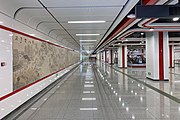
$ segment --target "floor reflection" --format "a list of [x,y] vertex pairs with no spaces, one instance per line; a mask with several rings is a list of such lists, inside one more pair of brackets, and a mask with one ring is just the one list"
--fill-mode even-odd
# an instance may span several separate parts
[[[100,64],[82,63],[80,67],[72,76],[68,78],[66,82],[54,92],[54,94],[47,99],[45,103],[32,113],[32,109],[28,111],[19,118],[19,120],[29,119],[36,120],[52,119],[67,120],[178,120],[180,117],[180,104],[149,88],[144,85],[139,83],[135,80],[119,72],[104,64]],[[168,88],[162,82],[157,85],[160,90],[164,91]],[[125,73],[128,73],[128,69],[120,70]],[[36,107],[35,105],[31,107]]]

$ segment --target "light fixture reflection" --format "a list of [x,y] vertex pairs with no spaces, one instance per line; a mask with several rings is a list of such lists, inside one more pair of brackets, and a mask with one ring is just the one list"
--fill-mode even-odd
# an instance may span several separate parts
[[94,87],[94,85],[84,85],[84,87]]
[[96,100],[96,98],[82,98],[82,100]]
[[88,110],[86,111],[91,110],[99,110],[96,108],[80,108],[80,110],[84,111],[83,110],[85,111]]

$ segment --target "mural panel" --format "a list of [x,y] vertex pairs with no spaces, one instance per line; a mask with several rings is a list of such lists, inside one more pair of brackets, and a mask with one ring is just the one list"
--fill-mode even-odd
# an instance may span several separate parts
[[19,34],[14,33],[13,38],[13,90],[15,90],[27,85],[37,80],[57,71],[72,64],[77,63],[79,60],[79,53],[63,48],[52,45],[48,43],[36,40]]

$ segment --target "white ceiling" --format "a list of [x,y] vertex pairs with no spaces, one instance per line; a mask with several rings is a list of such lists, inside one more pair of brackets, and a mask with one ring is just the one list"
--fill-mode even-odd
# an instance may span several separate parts
[[[0,0],[0,11],[12,17],[24,23],[58,40],[62,44],[73,49],[79,50],[79,44],[80,44],[79,40],[82,39],[86,40],[89,39],[96,39],[98,42],[89,43],[83,46],[85,49],[89,50],[89,46],[92,50],[94,45],[94,48],[102,38],[117,16],[125,4],[129,0],[40,0],[43,5],[47,7],[48,11],[40,4],[38,0]],[[107,21],[106,23],[86,24],[69,24],[66,22],[74,20],[79,20],[77,21],[86,20],[103,20]],[[78,33],[97,33],[101,36],[94,36],[80,37],[75,35]],[[55,19],[51,16],[52,14],[55,18]],[[16,10],[17,12],[16,16],[15,14]]]

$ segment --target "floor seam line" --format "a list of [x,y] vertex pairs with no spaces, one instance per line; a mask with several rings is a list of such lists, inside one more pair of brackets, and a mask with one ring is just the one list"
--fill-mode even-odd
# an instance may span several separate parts
[[140,80],[138,80],[138,79],[131,76],[127,74],[122,72],[116,68],[113,67],[108,65],[110,67],[123,74],[131,78],[140,83],[153,90],[165,96],[174,101],[178,103],[180,103],[180,99],[175,97],[171,95],[156,88]]

